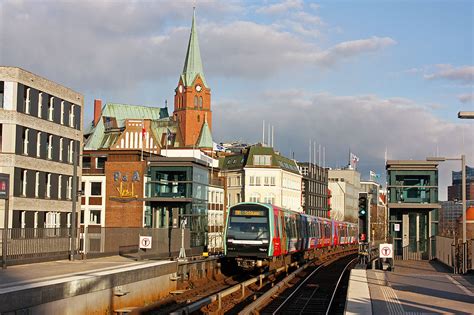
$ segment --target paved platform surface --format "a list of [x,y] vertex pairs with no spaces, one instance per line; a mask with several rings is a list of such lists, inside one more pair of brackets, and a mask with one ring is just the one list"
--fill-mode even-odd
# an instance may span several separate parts
[[110,256],[110,257],[82,260],[68,261],[70,260],[63,260],[23,265],[10,266],[6,269],[0,269],[0,289],[16,286],[20,285],[59,279],[77,275],[82,275],[86,273],[107,271],[125,267],[130,267],[149,264],[157,261],[138,261],[120,256]]
[[395,271],[387,272],[376,270],[367,270],[367,280],[369,288],[373,314],[401,314],[405,313],[414,314],[474,314],[474,275],[455,275],[440,263],[424,261],[395,261]]

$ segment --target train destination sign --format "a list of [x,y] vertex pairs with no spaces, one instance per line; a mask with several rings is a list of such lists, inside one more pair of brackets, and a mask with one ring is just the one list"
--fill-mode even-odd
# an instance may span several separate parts
[[0,174],[0,199],[8,199],[9,191],[9,174],[1,173]]
[[238,209],[234,210],[234,215],[237,216],[265,216],[265,211],[261,210],[241,210]]

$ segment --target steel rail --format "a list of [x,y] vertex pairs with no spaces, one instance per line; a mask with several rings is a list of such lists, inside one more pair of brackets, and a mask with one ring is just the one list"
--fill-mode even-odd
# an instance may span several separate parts
[[329,315],[329,313],[338,288],[341,281],[347,269],[354,261],[358,259],[357,257],[356,257],[347,264],[341,274],[336,284],[336,286],[330,300],[327,308],[326,315]]
[[319,265],[313,272],[312,270],[311,274],[306,277],[291,294],[283,301],[280,305],[272,314],[276,314],[288,301],[290,301],[294,294],[309,280],[311,276],[315,273],[321,268],[327,265],[326,264],[326,263]]

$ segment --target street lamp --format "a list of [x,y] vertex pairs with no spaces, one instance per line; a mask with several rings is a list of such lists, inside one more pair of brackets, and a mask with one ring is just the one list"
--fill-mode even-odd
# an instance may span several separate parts
[[459,112],[458,113],[458,118],[463,119],[474,119],[474,112],[472,111],[461,111]]
[[465,155],[463,154],[461,158],[457,158],[435,157],[429,157],[425,160],[430,161],[434,161],[441,162],[451,160],[461,160],[462,174],[462,212],[463,220],[462,218],[463,234],[463,244],[466,243],[466,170]]

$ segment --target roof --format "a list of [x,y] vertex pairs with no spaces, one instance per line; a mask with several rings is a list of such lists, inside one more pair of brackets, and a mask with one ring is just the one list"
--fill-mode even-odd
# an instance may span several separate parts
[[[102,110],[102,117],[115,117],[118,125],[118,127],[123,127],[126,119],[152,119],[150,120],[168,119],[167,113],[167,108],[141,106],[113,103],[107,103]],[[95,150],[101,148],[105,142],[110,143],[104,140],[105,130],[104,124],[102,119],[99,119],[97,125],[88,131],[92,135],[86,141],[84,149],[89,150]]]
[[[276,153],[272,147],[264,147],[259,145],[252,146],[242,154],[227,156],[223,158],[220,162],[220,168],[224,170],[233,170],[245,167],[272,168],[279,168],[296,174],[300,174],[298,167],[295,161]],[[271,155],[271,165],[267,166],[263,165],[254,165],[254,155]]]
[[204,75],[198,40],[196,24],[195,11],[193,11],[193,15],[191,31],[184,65],[183,70],[181,77],[184,85],[187,86],[192,86],[195,79],[198,74],[207,88],[207,84]]
[[206,119],[201,129],[201,130],[197,143],[197,147],[200,148],[213,148],[213,144],[212,135],[208,124]]

